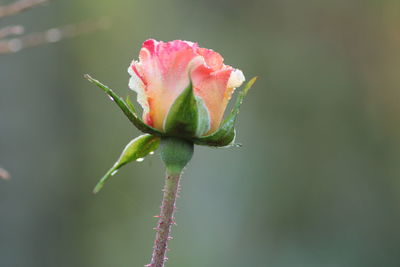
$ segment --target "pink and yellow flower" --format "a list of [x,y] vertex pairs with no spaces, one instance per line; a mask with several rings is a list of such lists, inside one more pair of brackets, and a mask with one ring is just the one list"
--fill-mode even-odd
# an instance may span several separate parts
[[118,160],[109,170],[95,187],[94,192],[98,192],[109,178],[123,166],[128,163],[144,157],[157,149],[161,144],[161,156],[169,171],[181,170],[191,158],[194,145],[218,147],[225,147],[234,145],[236,133],[235,124],[240,107],[245,97],[257,78],[250,79],[239,92],[231,111],[222,122],[225,110],[235,88],[241,86],[245,79],[242,71],[224,64],[222,56],[212,50],[198,47],[196,43],[178,40],[167,42],[156,41],[151,39],[144,42],[140,52],[138,61],[133,60],[127,71],[132,75],[128,86],[137,92],[137,98],[143,109],[143,120],[138,116],[135,108],[129,99],[125,101],[109,87],[87,74],[83,76],[107,94],[136,128],[145,134],[134,139],[126,146]]
[[176,100],[188,86],[192,83],[194,95],[203,101],[208,118],[208,125],[199,135],[207,135],[213,133],[219,128],[224,112],[234,90],[242,84],[245,79],[243,73],[239,70],[224,64],[222,56],[218,53],[212,50],[198,47],[196,43],[186,41],[176,40],[169,42],[163,42],[150,39],[143,43],[139,56],[139,61],[133,60],[127,71],[132,75],[128,86],[133,90],[137,92],[138,101],[143,108],[143,119],[146,124],[162,132],[165,132],[165,122],[171,108]]

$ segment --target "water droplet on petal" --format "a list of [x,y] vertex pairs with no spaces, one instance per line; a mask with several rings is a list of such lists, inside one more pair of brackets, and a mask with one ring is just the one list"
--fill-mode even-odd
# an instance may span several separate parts
[[144,158],[140,158],[136,159],[137,162],[141,162],[144,161]]

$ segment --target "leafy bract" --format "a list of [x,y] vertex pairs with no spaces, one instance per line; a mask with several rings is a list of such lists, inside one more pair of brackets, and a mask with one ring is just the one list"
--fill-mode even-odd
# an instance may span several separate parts
[[138,137],[129,142],[124,149],[119,158],[115,163],[112,168],[110,168],[108,172],[104,175],[95,187],[93,191],[95,193],[99,192],[102,188],[108,179],[113,175],[123,166],[128,163],[146,156],[151,152],[157,149],[160,143],[160,138],[149,134],[145,134]]
[[146,124],[138,117],[135,111],[135,109],[132,103],[130,101],[129,104],[128,104],[111,89],[97,80],[93,78],[90,75],[86,74],[83,76],[89,81],[95,84],[96,85],[106,93],[117,105],[134,125],[136,127],[141,131],[145,133],[154,134],[152,135],[162,136],[162,133]]

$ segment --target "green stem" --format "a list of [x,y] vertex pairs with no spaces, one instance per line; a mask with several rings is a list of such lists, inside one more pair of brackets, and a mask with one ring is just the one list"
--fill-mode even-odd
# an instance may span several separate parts
[[167,169],[166,173],[166,177],[163,197],[159,219],[156,229],[157,233],[155,238],[151,263],[146,266],[153,267],[163,267],[166,260],[166,255],[168,243],[170,236],[171,227],[174,222],[174,218],[175,204],[177,196],[179,189],[179,184],[181,173],[170,173]]
[[192,157],[193,153],[193,143],[187,141],[182,139],[169,137],[161,139],[161,157],[166,166],[166,175],[163,198],[158,223],[156,229],[157,233],[155,238],[152,256],[151,263],[145,266],[152,267],[164,267],[168,243],[169,239],[171,239],[170,235],[171,227],[174,222],[174,215],[176,198],[179,191],[179,184],[182,173],[182,171]]

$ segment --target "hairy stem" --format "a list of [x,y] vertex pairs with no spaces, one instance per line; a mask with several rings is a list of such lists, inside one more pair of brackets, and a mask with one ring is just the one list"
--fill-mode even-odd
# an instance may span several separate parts
[[172,224],[174,224],[174,218],[175,204],[177,196],[179,189],[179,183],[181,175],[181,172],[172,172],[167,169],[166,174],[166,178],[162,203],[161,208],[161,212],[159,216],[159,220],[156,229],[157,233],[155,238],[151,263],[145,266],[152,267],[163,267],[165,263],[166,259],[166,255],[168,242],[170,238],[170,233]]

